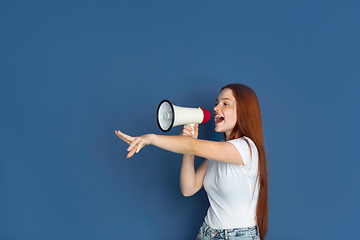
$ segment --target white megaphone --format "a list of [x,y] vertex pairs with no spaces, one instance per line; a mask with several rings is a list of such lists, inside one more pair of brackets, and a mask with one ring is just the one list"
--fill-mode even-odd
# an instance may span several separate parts
[[157,121],[158,125],[163,132],[167,132],[173,127],[181,125],[189,125],[193,128],[195,124],[207,123],[210,119],[211,115],[209,111],[200,107],[198,108],[193,108],[181,107],[173,105],[170,101],[165,99],[165,100],[161,101],[158,107],[157,112]]

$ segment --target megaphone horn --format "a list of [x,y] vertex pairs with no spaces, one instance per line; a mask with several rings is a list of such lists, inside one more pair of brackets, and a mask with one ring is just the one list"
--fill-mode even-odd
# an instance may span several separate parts
[[190,124],[199,124],[209,122],[211,115],[209,111],[200,107],[199,108],[195,108],[181,107],[173,105],[169,100],[166,99],[161,101],[158,107],[157,112],[157,121],[158,125],[163,132],[167,132],[173,127],[181,125]]

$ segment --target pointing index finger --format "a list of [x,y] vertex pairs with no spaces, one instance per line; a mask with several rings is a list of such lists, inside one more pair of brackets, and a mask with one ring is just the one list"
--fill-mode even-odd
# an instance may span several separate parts
[[119,130],[114,132],[116,133],[115,134],[124,141],[128,143],[129,144],[133,141],[134,137],[132,137],[123,133]]

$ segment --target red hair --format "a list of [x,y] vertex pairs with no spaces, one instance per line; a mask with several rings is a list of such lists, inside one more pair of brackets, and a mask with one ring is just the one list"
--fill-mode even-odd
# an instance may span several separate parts
[[256,210],[256,219],[259,230],[260,238],[262,240],[265,238],[267,232],[268,222],[268,188],[267,169],[265,149],[264,145],[260,106],[257,96],[251,88],[242,84],[236,83],[234,84],[230,84],[222,88],[221,90],[226,89],[231,89],[236,100],[237,112],[237,121],[235,126],[230,135],[229,141],[230,140],[245,136],[251,139],[257,147],[259,156],[258,173],[257,180],[259,184],[259,192]]

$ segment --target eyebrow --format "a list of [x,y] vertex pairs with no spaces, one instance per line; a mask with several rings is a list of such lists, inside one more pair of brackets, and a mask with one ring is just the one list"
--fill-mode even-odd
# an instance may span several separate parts
[[[234,100],[227,98],[222,98],[219,100],[228,100],[232,102]],[[216,101],[219,101],[217,98]]]

